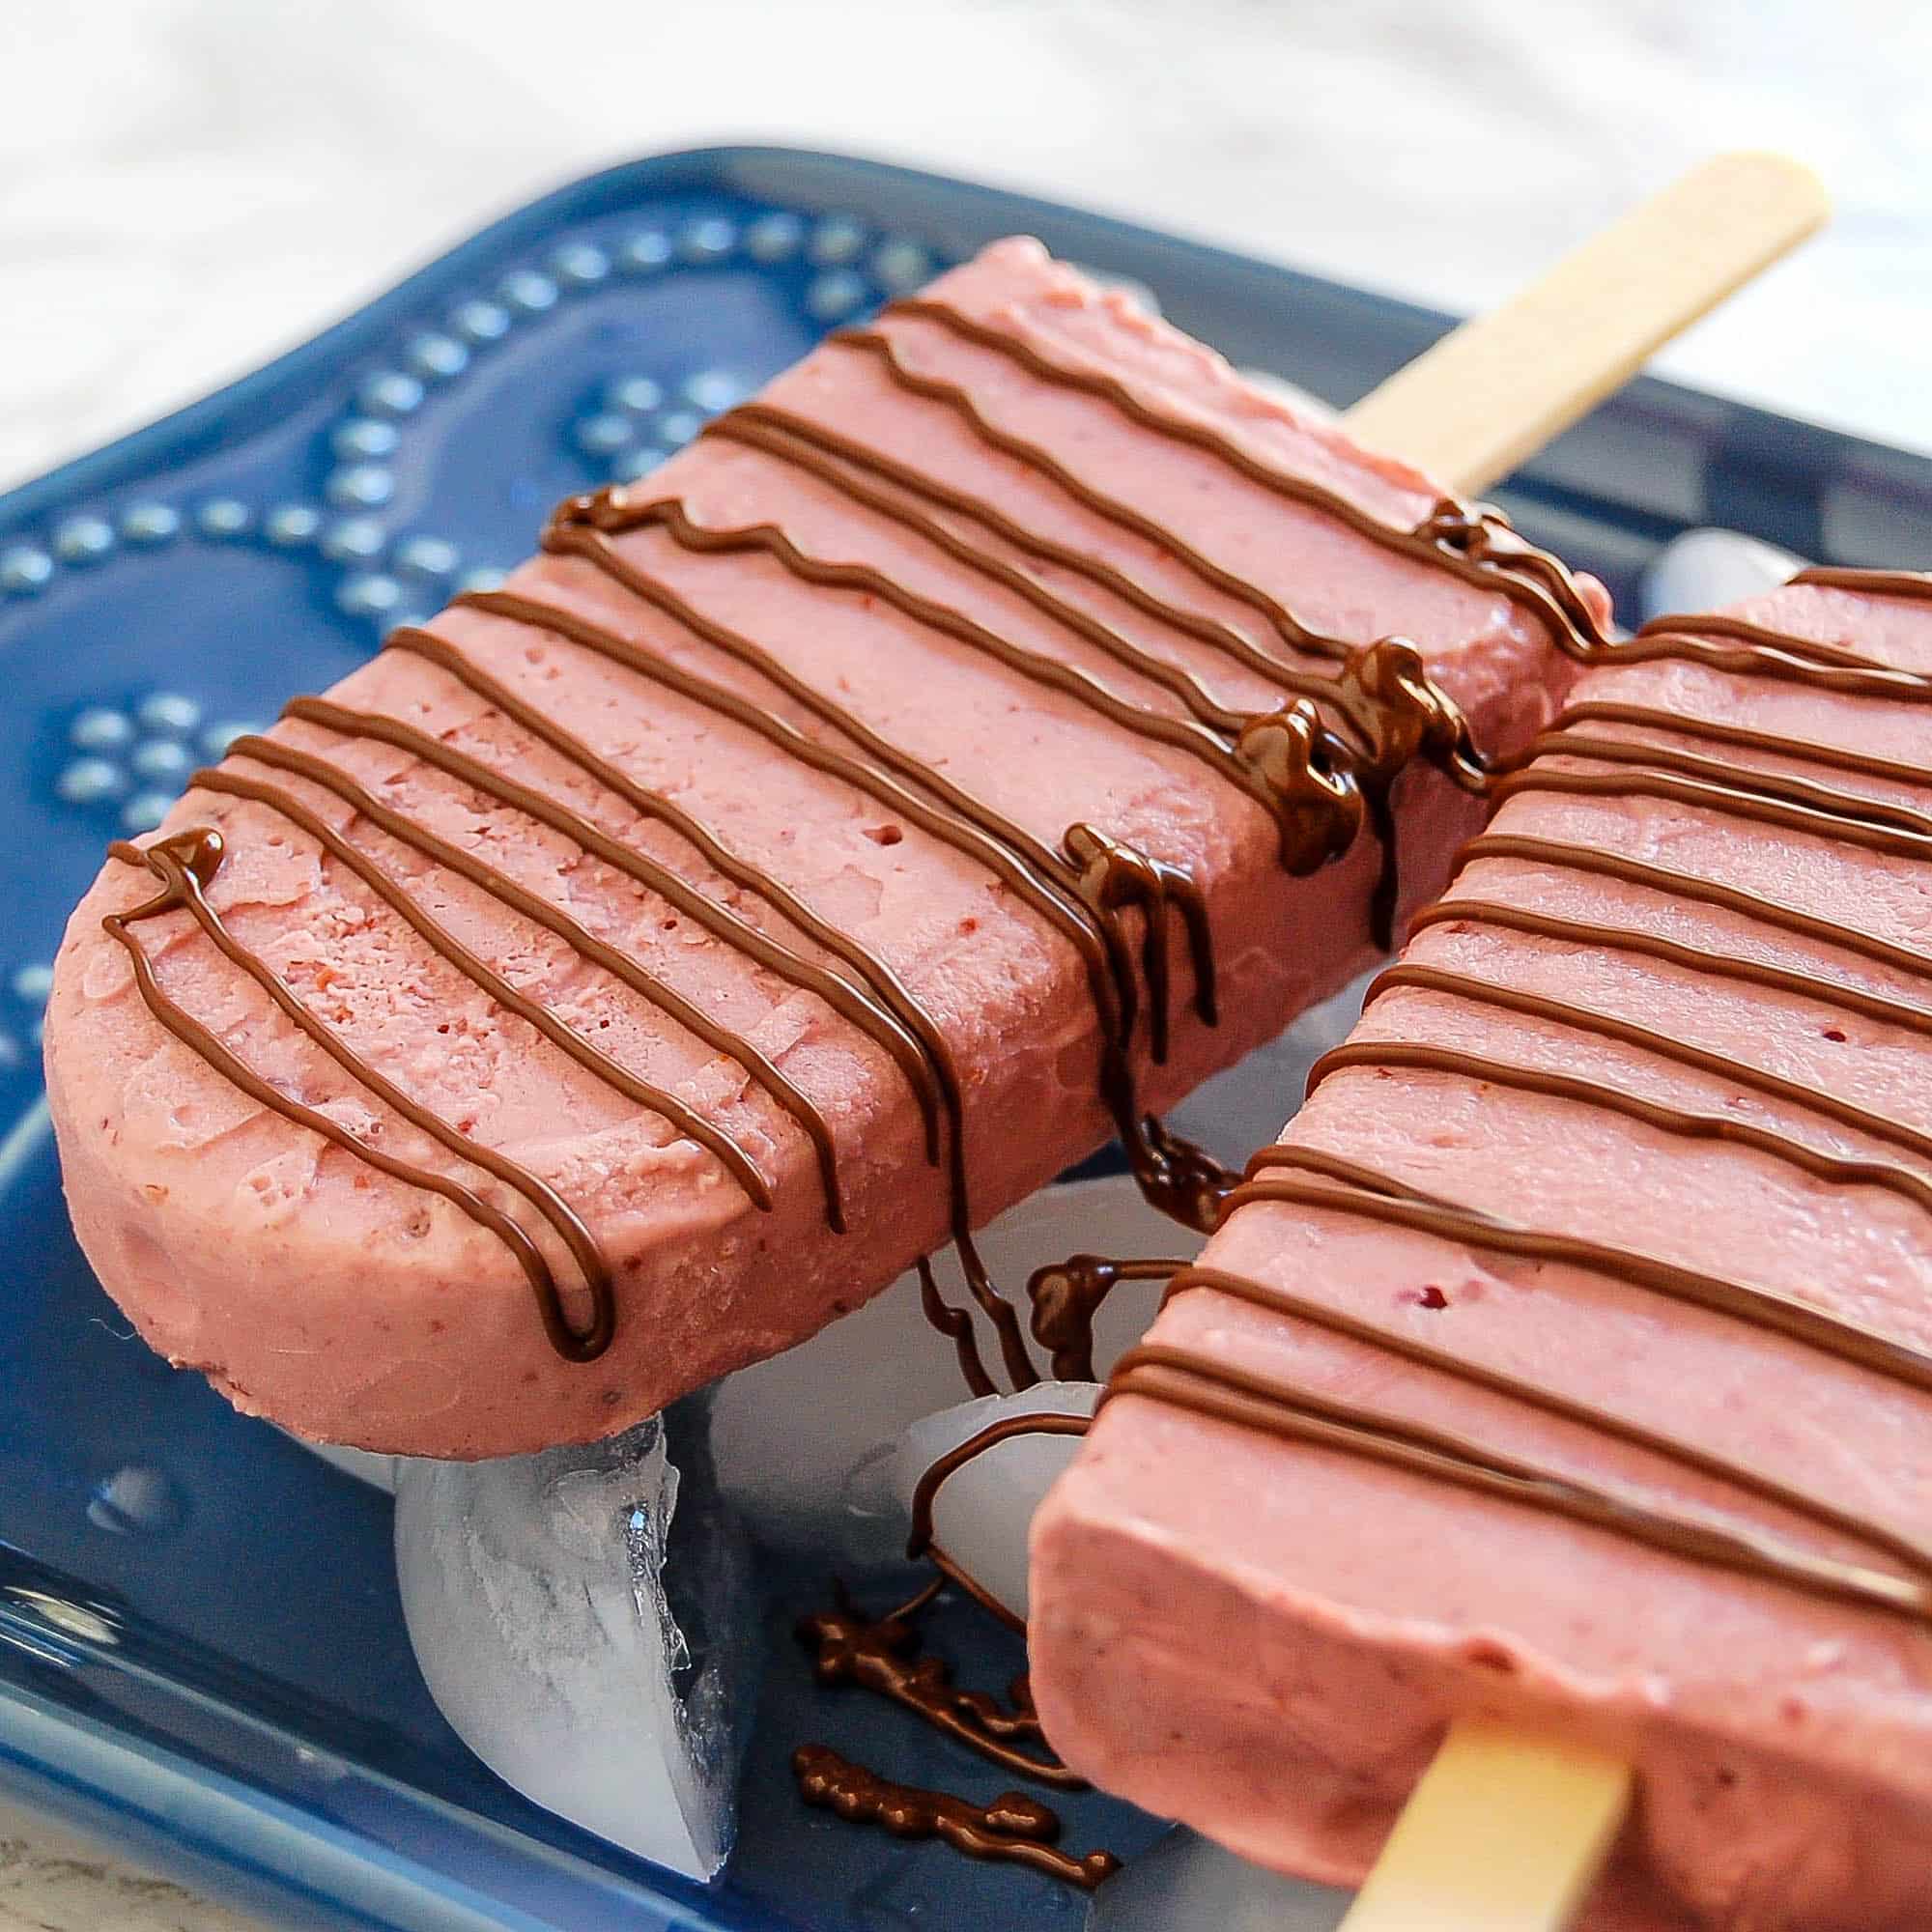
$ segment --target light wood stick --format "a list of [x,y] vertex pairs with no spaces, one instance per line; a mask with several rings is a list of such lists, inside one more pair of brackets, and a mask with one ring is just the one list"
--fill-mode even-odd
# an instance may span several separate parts
[[[1346,418],[1352,438],[1400,455],[1464,495],[1487,489],[1625,382],[1657,349],[1815,230],[1830,212],[1821,183],[1800,162],[1773,153],[1728,153],[1707,161],[1563,259],[1547,275],[1494,312],[1461,327],[1364,399]],[[1456,1724],[1412,1795],[1341,1932],[1565,1932],[1598,1878],[1628,1810],[1635,1781],[1631,1768],[1610,1755],[1489,1724]]]
[[1340,1932],[1563,1932],[1595,1882],[1626,1815],[1634,1781],[1630,1769],[1614,1757],[1492,1726],[1466,1721],[1453,1727],[1412,1795]]
[[1815,230],[1828,214],[1828,201],[1816,175],[1796,160],[1770,152],[1721,154],[1700,165],[1561,260],[1548,274],[1492,313],[1462,326],[1358,403],[1346,418],[1351,438],[1401,456],[1460,493],[1476,494],[1502,477],[1628,380],[1654,352]]

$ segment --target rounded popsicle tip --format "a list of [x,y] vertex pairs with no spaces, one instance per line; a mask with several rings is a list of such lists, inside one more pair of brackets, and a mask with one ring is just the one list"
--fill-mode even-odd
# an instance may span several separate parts
[[1773,205],[1788,211],[1796,222],[1804,222],[1808,214],[1808,231],[1821,225],[1832,215],[1831,196],[1821,176],[1807,162],[1781,151],[1770,149],[1743,149],[1721,152],[1692,172],[1721,182],[1742,199]]

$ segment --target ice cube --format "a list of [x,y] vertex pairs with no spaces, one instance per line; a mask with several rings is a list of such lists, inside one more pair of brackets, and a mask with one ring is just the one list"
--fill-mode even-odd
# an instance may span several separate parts
[[[1027,1538],[1032,1515],[1079,1445],[1077,1435],[1029,1432],[990,1444],[947,1477],[933,1495],[932,1539],[952,1563],[1022,1622],[1028,1616]],[[1091,1416],[1100,1392],[1099,1383],[1045,1381],[1019,1393],[975,1399],[922,1419],[903,1435],[893,1462],[894,1488],[901,1509],[909,1511],[922,1478],[945,1454],[1009,1417],[1053,1413]]]
[[722,1865],[733,1834],[735,1783],[755,1689],[755,1629],[749,1551],[710,1480],[701,1415],[675,1411],[683,1473],[670,1462],[665,1419],[656,1417],[607,1442],[473,1463],[403,1460],[397,1473],[396,1548],[399,1583],[412,1640],[429,1689],[455,1730],[492,1770],[534,1803],[646,1859],[702,1879]]
[[[797,1349],[729,1377],[714,1394],[711,1439],[723,1488],[759,1540],[780,1549],[815,1555],[834,1566],[860,1568],[894,1560],[902,1550],[906,1519],[891,1495],[891,1464],[902,1434],[919,1419],[957,1405],[965,1391],[952,1345],[923,1319],[917,1278],[909,1273],[880,1296]],[[1033,1269],[1075,1252],[1192,1258],[1202,1241],[1148,1208],[1131,1179],[1115,1177],[1047,1187],[990,1224],[979,1242],[994,1280],[1017,1296]],[[1124,1283],[1111,1295],[1096,1323],[1096,1357],[1102,1370],[1144,1330],[1160,1296],[1159,1283]],[[951,1302],[970,1308],[964,1289],[944,1264],[939,1270]],[[981,1321],[980,1345],[987,1363],[997,1372],[999,1351]]]
[[1182,1828],[1175,1828],[1149,1852],[1133,1860],[1097,1889],[1086,1918],[1086,1932],[1183,1932],[1183,1928],[1215,1928],[1215,1932],[1334,1932],[1351,1900],[1349,1894],[1268,1871]]
[[1763,594],[1779,585],[1804,566],[1804,559],[1755,538],[1725,529],[1707,527],[1685,532],[1667,544],[1646,570],[1642,585],[1642,609],[1646,618],[1666,613],[1713,610]]
[[312,1442],[298,1436],[289,1435],[293,1440],[337,1469],[386,1493],[395,1494],[398,1485],[398,1470],[408,1459],[338,1445]]

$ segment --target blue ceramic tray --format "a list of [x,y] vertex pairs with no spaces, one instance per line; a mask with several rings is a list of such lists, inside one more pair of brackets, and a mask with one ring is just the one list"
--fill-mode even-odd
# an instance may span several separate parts
[[[63,919],[114,834],[156,819],[192,765],[297,690],[327,684],[375,648],[381,631],[522,554],[556,497],[645,467],[813,340],[1000,233],[1031,229],[1066,256],[1151,286],[1173,320],[1232,355],[1344,404],[1420,351],[1444,318],[1115,221],[956,182],[825,156],[742,148],[650,158],[574,185],[499,222],[317,340],[201,404],[0,499],[0,805],[12,833],[0,857],[0,1243],[12,1262],[0,1283],[0,1783],[202,1883],[300,1924],[400,1928],[932,1928],[1075,1924],[1080,1901],[1042,1878],[891,1843],[797,1806],[783,1766],[791,1743],[818,1732],[902,1775],[993,1789],[982,1766],[882,1712],[820,1700],[781,1632],[822,1578],[781,1576],[739,1853],[713,1889],[671,1879],[538,1813],[484,1773],[442,1723],[414,1670],[395,1595],[386,1500],[310,1459],[130,1341],[71,1243],[39,1092],[35,1017]],[[1665,385],[1640,381],[1564,439],[1501,495],[1525,530],[1606,577],[1628,609],[1648,557],[1686,526],[1723,523],[1832,561],[1921,564],[1932,557],[1932,463]],[[1151,1823],[1095,1798],[1068,1806],[1071,1843],[1146,1844]],[[1018,1660],[965,1630],[980,1682],[1003,1683]]]

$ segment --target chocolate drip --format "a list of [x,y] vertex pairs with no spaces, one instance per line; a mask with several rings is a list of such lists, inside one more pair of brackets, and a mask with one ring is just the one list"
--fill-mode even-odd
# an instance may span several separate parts
[[950,1795],[893,1782],[846,1759],[823,1745],[806,1745],[793,1751],[792,1766],[802,1798],[810,1805],[831,1809],[850,1821],[876,1824],[904,1839],[939,1838],[975,1858],[1023,1864],[1049,1876],[1092,1891],[1120,1867],[1119,1859],[1102,1850],[1076,1857],[1056,1848],[1062,1821],[1047,1805],[1011,1791],[982,1807]]
[[961,1374],[973,1398],[981,1398],[999,1393],[998,1387],[984,1365],[969,1315],[946,1303],[934,1275],[929,1257],[921,1257],[916,1264],[921,1289],[923,1313],[930,1325],[943,1336],[953,1342]]
[[[1828,1599],[1932,1624],[1932,1552],[1884,1526],[1690,1443],[1280,1290],[1209,1267],[1177,1273],[1168,1294],[1205,1288],[1294,1318],[1628,1444],[1877,1552],[1906,1574],[1876,1570],[1707,1513],[1684,1515],[1499,1454],[1481,1443],[1266,1378],[1181,1349],[1147,1345],[1122,1359],[1106,1395],[1141,1394],[1224,1422],[1376,1462],[1575,1520],[1672,1554]],[[1605,724],[1766,753],[1825,772],[1924,786],[1923,772],[1867,753],[1636,704],[1588,698],[1575,706],[1495,783],[1496,796],[1534,789],[1616,798],[1644,795],[1921,860],[1932,856],[1932,817],[1816,778],[1763,771],[1646,738],[1606,737],[1578,727]],[[1318,1148],[1284,1145],[1257,1154],[1230,1207],[1266,1200],[1413,1230],[1474,1250],[1585,1269],[1738,1320],[1906,1386],[1932,1394],[1932,1357],[1891,1335],[1779,1292],[1681,1266],[1649,1254],[1509,1222]],[[1694,1113],[1570,1073],[1422,1041],[1354,1039],[1317,1063],[1309,1087],[1350,1067],[1412,1068],[1614,1114],[1678,1139],[1732,1142],[1833,1186],[1876,1186],[1932,1213],[1932,1179],[1916,1168],[1828,1153],[1790,1133],[1721,1114]],[[1379,976],[1370,1001],[1401,987],[1490,1008],[1615,1042],[1784,1103],[1932,1162],[1932,1136],[1810,1087],[1579,1005],[1410,960]],[[1488,924],[1595,950],[1625,950],[1685,971],[1766,988],[1927,1036],[1932,1011],[1804,971],[1625,928],[1486,898],[1449,899],[1421,916],[1416,925]],[[1688,658],[1730,673],[1914,703],[1932,694],[1932,680],[1741,619],[1669,619],[1605,655],[1614,664]],[[1464,864],[1499,857],[1604,877],[1824,945],[1925,980],[1932,959],[1842,923],[1688,873],[1557,840],[1491,832],[1465,848]],[[1821,570],[1797,580],[1875,594],[1932,598],[1932,579]],[[1549,770],[1551,755],[1612,766],[1610,771]]]
[[1007,1414],[939,1456],[922,1474],[910,1504],[911,1525],[906,1551],[910,1558],[924,1557],[998,1618],[1018,1631],[1025,1629],[1013,1613],[965,1571],[934,1538],[933,1513],[939,1492],[949,1478],[983,1453],[1004,1442],[1030,1435],[1085,1435],[1091,1419],[1083,1414],[1043,1411]]
[[[1498,508],[1442,497],[1415,532],[1416,536],[1479,571],[1491,574],[1504,593],[1541,617],[1557,646],[1575,659],[1588,662],[1612,645],[1566,564],[1521,536]],[[1465,573],[1465,581],[1485,581]]]
[[[1162,1121],[1151,1115],[1129,1116],[1131,1124],[1120,1129],[1130,1172],[1142,1196],[1153,1209],[1194,1232],[1209,1234],[1219,1225],[1225,1204],[1236,1182],[1232,1172],[1206,1149],[1170,1131]],[[1115,1091],[1108,1096],[1118,1123],[1131,1103],[1131,1095]]]
[[[592,1361],[607,1349],[615,1324],[610,1271],[589,1231],[549,1185],[497,1151],[474,1144],[412,1099],[347,1048],[267,965],[234,939],[203,895],[223,857],[222,836],[211,827],[175,834],[145,849],[118,843],[109,850],[121,862],[146,867],[162,886],[158,895],[125,913],[105,915],[102,927],[128,954],[143,1000],[158,1022],[255,1102],[392,1178],[450,1201],[509,1247],[530,1284],[547,1335],[559,1355],[573,1362]],[[160,988],[151,962],[129,928],[138,923],[177,910],[186,910],[221,953],[249,977],[301,1032],[395,1112],[460,1158],[484,1170],[529,1201],[558,1233],[580,1266],[591,1304],[591,1319],[581,1327],[571,1324],[550,1262],[519,1223],[462,1182],[389,1154],[261,1077]]]
[[1054,1379],[1084,1382],[1094,1379],[1094,1349],[1095,1317],[1116,1285],[1122,1280],[1163,1280],[1186,1266],[1180,1260],[1116,1260],[1082,1252],[1038,1268],[1029,1278],[1026,1292],[1032,1307],[1031,1332],[1037,1343],[1049,1350]]
[[836,1607],[801,1619],[796,1634],[812,1654],[815,1681],[827,1688],[857,1686],[900,1705],[945,1735],[1010,1772],[1063,1790],[1086,1790],[1087,1783],[1045,1750],[1040,1724],[1024,1672],[1009,1687],[1007,1706],[986,1693],[958,1688],[952,1682],[951,1665],[939,1656],[922,1652],[914,1620],[945,1583],[939,1577],[907,1605],[878,1620],[864,1616],[842,1586],[836,1590]]
[[1084,823],[1075,823],[1064,837],[1064,854],[1078,868],[1075,890],[1098,919],[1111,921],[1130,906],[1141,914],[1143,924],[1142,970],[1149,989],[1150,1057],[1157,1065],[1165,1064],[1168,1053],[1170,911],[1179,908],[1193,966],[1196,1012],[1207,1026],[1218,1025],[1213,952],[1205,899],[1189,875]]

